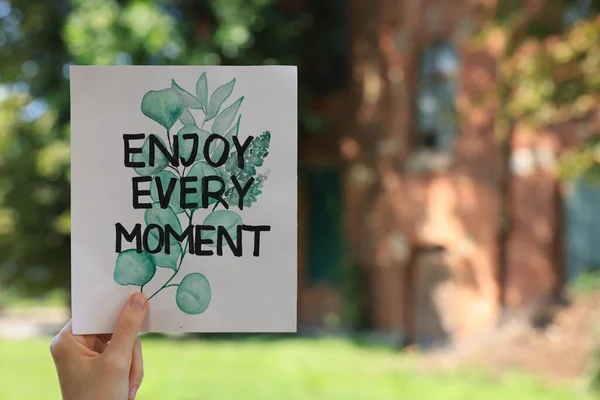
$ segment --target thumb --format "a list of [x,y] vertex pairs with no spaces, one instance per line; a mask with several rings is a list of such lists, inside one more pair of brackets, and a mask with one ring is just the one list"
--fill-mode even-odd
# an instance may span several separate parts
[[131,295],[122,310],[118,318],[114,332],[105,352],[113,352],[124,355],[125,354],[131,356],[137,337],[140,331],[145,318],[148,306],[148,298],[142,293],[138,292]]

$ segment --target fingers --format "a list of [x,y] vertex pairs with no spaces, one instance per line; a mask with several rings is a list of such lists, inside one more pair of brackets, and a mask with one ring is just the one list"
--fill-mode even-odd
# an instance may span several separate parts
[[52,355],[55,360],[60,357],[70,352],[90,350],[94,351],[96,335],[73,335],[72,328],[72,321],[70,320],[62,329],[51,342],[50,349]]
[[105,353],[108,354],[113,354],[120,357],[124,357],[128,365],[131,361],[134,347],[146,315],[148,304],[147,297],[142,293],[138,292],[130,296],[128,301],[124,306],[118,318],[117,323],[112,338],[107,347]]
[[97,353],[102,354],[105,350],[107,346],[107,343],[98,338],[97,338],[95,342],[94,351]]
[[100,334],[96,337],[101,341],[106,344],[112,339],[112,334]]
[[143,368],[143,359],[142,354],[141,341],[137,339],[134,346],[133,350],[131,367],[129,379],[129,400],[134,399],[137,392],[142,382],[144,373]]
[[69,347],[66,342],[66,338],[72,336],[72,322],[70,319],[65,326],[61,330],[52,340],[50,346],[50,351],[52,356],[54,360],[58,360],[60,358],[65,354]]

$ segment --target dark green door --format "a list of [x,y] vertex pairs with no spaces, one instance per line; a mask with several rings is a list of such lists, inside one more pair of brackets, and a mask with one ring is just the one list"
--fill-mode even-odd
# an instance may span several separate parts
[[313,168],[305,170],[305,175],[307,191],[308,225],[306,242],[308,253],[306,279],[309,284],[322,283],[336,283],[340,281],[342,266],[342,182],[339,170],[332,168]]
[[596,182],[590,182],[584,178],[573,182],[572,190],[567,195],[565,199],[566,254],[567,279],[572,280],[582,273],[600,269],[600,184]]

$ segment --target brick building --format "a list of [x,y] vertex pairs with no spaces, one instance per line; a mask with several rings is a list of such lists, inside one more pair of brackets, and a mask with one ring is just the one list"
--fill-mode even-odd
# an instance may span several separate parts
[[579,122],[541,132],[532,132],[517,123],[510,149],[510,196],[502,185],[503,147],[493,132],[495,114],[487,108],[472,108],[467,112],[458,112],[474,98],[494,84],[495,65],[503,46],[501,38],[490,35],[485,47],[476,49],[466,43],[478,23],[474,13],[477,1],[419,0],[349,1],[349,76],[347,88],[323,101],[320,109],[338,124],[335,136],[301,139],[301,164],[299,212],[300,325],[328,325],[344,313],[343,289],[351,268],[360,268],[359,283],[371,328],[426,342],[447,339],[459,340],[485,334],[495,324],[502,309],[524,309],[544,302],[561,290],[567,277],[583,264],[596,259],[592,244],[574,255],[578,235],[591,230],[589,216],[577,215],[583,203],[591,207],[598,196],[594,189],[577,186],[575,192],[558,182],[552,168],[560,154],[589,131],[589,122]]

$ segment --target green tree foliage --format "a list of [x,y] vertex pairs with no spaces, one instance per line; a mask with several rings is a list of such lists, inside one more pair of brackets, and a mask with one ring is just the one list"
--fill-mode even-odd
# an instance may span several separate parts
[[74,64],[196,65],[292,64],[300,66],[300,132],[309,132],[322,125],[315,116],[307,112],[310,99],[326,90],[336,90],[345,75],[343,70],[345,41],[342,6],[315,0],[295,1],[249,0],[0,0],[0,273],[3,283],[35,292],[69,285],[70,201],[69,93],[68,66]]
[[[513,206],[511,157],[513,153],[513,138],[517,124],[527,124],[536,129],[543,127],[553,129],[563,124],[587,120],[597,103],[600,86],[600,48],[598,39],[600,32],[600,0],[492,0],[479,3],[478,21],[481,34],[474,36],[472,42],[480,49],[486,51],[493,57],[496,69],[495,80],[490,91],[483,90],[478,96],[483,102],[473,101],[475,107],[481,107],[494,112],[494,129],[501,151],[498,192],[499,197],[498,220],[500,221],[498,262],[499,301],[501,305],[506,305],[506,286],[508,274],[508,243],[512,228],[511,221]],[[574,150],[561,159],[557,173],[564,178],[571,178],[586,172],[590,163],[589,140],[582,148]],[[556,285],[556,295],[560,294],[560,285]]]
[[62,67],[70,61],[61,38],[61,26],[65,20],[66,2],[21,1],[12,3],[0,1],[0,56],[1,74],[0,133],[0,261],[3,283],[22,277],[18,282],[35,290],[48,286],[60,286],[68,273],[69,257],[69,129],[69,86],[62,74]]
[[[585,121],[597,105],[600,97],[600,1],[596,0],[499,0],[484,10],[485,22],[483,39],[491,33],[505,44],[498,68],[498,100],[501,111],[500,126],[509,127],[511,121],[520,121],[535,127],[551,127],[570,122]],[[586,173],[597,166],[600,147],[596,150],[597,140],[588,140],[576,149],[567,153],[560,164],[559,172],[562,177],[568,179]]]

